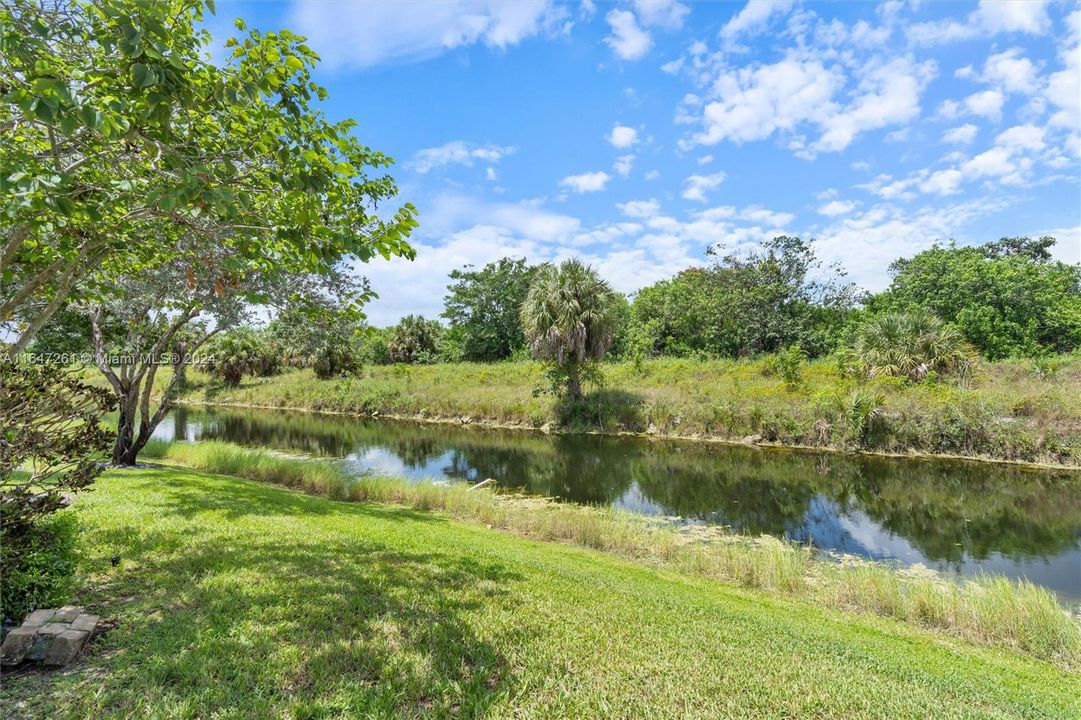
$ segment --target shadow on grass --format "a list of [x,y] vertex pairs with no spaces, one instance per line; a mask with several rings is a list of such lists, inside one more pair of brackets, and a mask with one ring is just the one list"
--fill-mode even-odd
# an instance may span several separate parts
[[[498,563],[400,541],[392,548],[381,539],[391,523],[445,522],[431,516],[393,508],[334,503],[246,483],[181,475],[172,485],[155,487],[150,473],[146,479],[128,478],[130,490],[155,516],[86,531],[96,550],[91,562],[98,574],[83,602],[102,614],[120,616],[120,627],[94,643],[76,673],[17,680],[41,701],[48,716],[227,716],[232,717],[483,716],[492,703],[514,692],[508,660],[477,630],[490,607],[514,603],[509,588],[522,578]],[[123,556],[121,567],[113,570],[106,559],[113,551]]]
[[623,390],[601,388],[588,393],[577,402],[564,397],[556,403],[554,410],[561,425],[568,429],[591,429],[639,431],[647,426],[643,414],[644,396]]

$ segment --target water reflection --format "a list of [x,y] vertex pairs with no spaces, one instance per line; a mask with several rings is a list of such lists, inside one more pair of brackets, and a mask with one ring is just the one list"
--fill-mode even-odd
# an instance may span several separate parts
[[521,487],[531,493],[583,503],[611,505],[646,514],[677,515],[698,522],[726,525],[750,534],[766,533],[811,543],[821,548],[911,564],[919,562],[958,574],[994,572],[1043,584],[1070,599],[1081,598],[1081,475],[1064,471],[1043,471],[976,463],[864,457],[593,436],[559,436],[365,420],[344,417],[272,411],[210,411],[179,409],[158,428],[157,437],[192,440],[213,439],[343,459],[357,473],[385,473],[417,479],[432,478],[474,482],[491,477],[505,487]]

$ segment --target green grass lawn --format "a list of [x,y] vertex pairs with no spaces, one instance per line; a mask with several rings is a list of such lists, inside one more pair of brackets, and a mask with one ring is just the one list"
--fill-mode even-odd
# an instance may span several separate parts
[[[409,717],[556,717],[1075,718],[1081,716],[1081,676],[1009,651],[977,647],[891,621],[836,612],[638,565],[602,553],[551,543],[541,543],[399,506],[338,502],[248,481],[178,469],[110,471],[78,502],[90,581],[77,600],[120,624],[93,644],[77,665],[59,673],[7,676],[0,691],[0,717],[155,717],[300,718]],[[115,552],[124,558],[118,569],[108,563]]]
[[[950,454],[1075,465],[1081,462],[1081,357],[1063,355],[1054,376],[1036,377],[1031,361],[1012,360],[980,363],[968,385],[950,379],[913,385],[892,377],[861,381],[841,373],[832,359],[817,360],[804,367],[800,384],[791,387],[770,372],[766,360],[714,360],[664,359],[603,365],[605,388],[593,391],[573,418],[561,420],[573,429],[648,432],[664,435],[740,439],[754,434],[769,442],[840,448],[859,446],[876,451]],[[537,362],[488,364],[465,363],[422,366],[377,366],[364,368],[355,376],[318,381],[310,371],[291,371],[271,378],[245,378],[240,387],[227,388],[196,372],[186,398],[198,402],[246,404],[371,414],[461,418],[534,427],[562,419],[551,395],[534,396],[533,390],[544,383],[543,370]],[[856,389],[881,400],[881,431],[857,438],[848,409]]]

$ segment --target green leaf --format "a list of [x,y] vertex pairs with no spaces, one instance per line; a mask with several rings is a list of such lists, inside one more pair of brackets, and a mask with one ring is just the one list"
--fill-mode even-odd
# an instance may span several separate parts
[[155,76],[152,70],[146,65],[142,63],[135,63],[132,67],[133,80],[137,88],[143,88],[151,86],[155,83]]

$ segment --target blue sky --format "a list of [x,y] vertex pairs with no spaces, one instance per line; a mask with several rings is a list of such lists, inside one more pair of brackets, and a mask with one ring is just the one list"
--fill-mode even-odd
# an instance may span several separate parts
[[356,118],[363,142],[394,157],[402,197],[420,208],[416,261],[375,261],[361,269],[381,296],[367,310],[374,324],[387,324],[410,312],[439,315],[449,270],[512,255],[538,262],[578,255],[591,263],[620,291],[630,292],[706,260],[706,247],[745,248],[780,233],[816,238],[821,258],[840,262],[859,285],[875,291],[888,283],[887,265],[943,239],[977,244],[1009,234],[1056,234],[1061,260],[1081,262],[1081,5],[1065,2],[763,2],[737,3],[623,2],[462,2],[221,2],[209,25],[218,37],[228,36],[234,16],[265,30],[287,27],[304,35],[323,59],[315,78],[331,92],[325,109],[332,118]]

